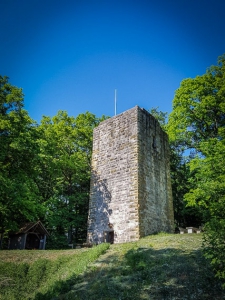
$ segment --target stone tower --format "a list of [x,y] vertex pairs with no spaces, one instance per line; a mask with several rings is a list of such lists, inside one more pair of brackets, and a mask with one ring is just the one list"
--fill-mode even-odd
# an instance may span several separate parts
[[153,233],[162,232],[173,232],[173,226],[174,222],[172,196],[169,165],[169,148],[167,135],[161,128],[157,120],[145,110],[137,106],[125,112],[102,122],[94,131],[93,141],[92,170],[88,223],[88,234],[87,241],[91,243],[111,242],[118,243],[138,240],[140,238]]

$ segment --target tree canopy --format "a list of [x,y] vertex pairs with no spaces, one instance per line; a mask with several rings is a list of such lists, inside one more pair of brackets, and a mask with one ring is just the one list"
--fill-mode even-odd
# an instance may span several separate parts
[[52,118],[44,116],[38,129],[40,136],[38,143],[40,146],[40,154],[41,158],[38,185],[43,196],[47,213],[45,222],[52,233],[52,237],[59,241],[59,235],[67,234],[69,243],[86,237],[86,230],[88,207],[90,181],[91,163],[92,141],[93,129],[105,117],[97,118],[92,114],[88,112],[79,115],[75,118],[70,116],[64,111],[60,111]]
[[201,210],[204,216],[203,220],[205,224],[205,249],[206,257],[210,258],[218,277],[225,281],[225,259],[223,253],[225,253],[224,237],[225,231],[225,158],[225,59],[225,54],[218,58],[218,64],[207,69],[206,73],[193,79],[185,79],[181,84],[175,95],[173,102],[173,110],[169,117],[169,120],[167,128],[171,143],[182,149],[194,149],[195,155],[190,157],[189,164],[191,175],[189,178],[189,188],[184,195],[184,199],[189,207],[195,207]]
[[219,129],[225,127],[225,55],[218,58],[218,64],[207,69],[205,74],[192,79],[190,78],[183,80],[179,88],[176,92],[173,102],[173,110],[169,117],[168,127],[167,128],[171,141],[175,141],[186,148],[193,148],[199,151],[203,151],[205,149],[201,149],[201,142],[214,138],[221,138],[220,131]]
[[0,76],[0,182],[0,233],[18,230],[21,224],[39,219],[43,221],[51,233],[51,240],[48,244],[53,247],[63,247],[75,241],[85,239],[88,208],[90,177],[90,164],[92,149],[92,136],[93,130],[105,116],[98,118],[89,112],[73,117],[68,116],[67,112],[61,110],[52,118],[44,116],[39,124],[32,120],[24,108],[23,90],[10,84],[7,77]]
[[16,229],[18,224],[23,220],[28,220],[37,219],[41,212],[42,208],[39,204],[37,193],[37,188],[33,180],[36,175],[34,166],[36,161],[37,146],[35,142],[36,136],[36,130],[34,121],[29,117],[27,113],[23,108],[23,95],[22,90],[9,84],[7,77],[0,76],[0,143],[1,147],[0,154],[0,182],[1,180],[0,191],[1,198],[0,205],[0,231],[11,230]]

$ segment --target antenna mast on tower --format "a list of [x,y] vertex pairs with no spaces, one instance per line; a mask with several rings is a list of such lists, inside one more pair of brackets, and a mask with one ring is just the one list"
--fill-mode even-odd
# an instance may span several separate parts
[[116,99],[117,94],[117,90],[115,88],[115,117],[117,113],[117,97]]

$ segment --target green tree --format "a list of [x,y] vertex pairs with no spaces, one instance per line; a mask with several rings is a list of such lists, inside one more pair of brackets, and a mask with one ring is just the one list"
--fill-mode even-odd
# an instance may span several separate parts
[[[192,174],[190,181],[191,187],[190,185],[191,190],[195,192],[191,198],[190,194],[186,199],[190,205],[194,205],[198,202],[198,205],[201,205],[201,201],[194,201],[194,197],[197,196],[197,191],[208,192],[210,191],[202,183],[207,180],[208,176],[207,172],[203,174],[199,165],[204,164],[211,155],[208,151],[209,146],[216,141],[220,142],[224,139],[223,132],[225,125],[225,55],[218,58],[218,65],[209,67],[204,75],[191,79],[187,79],[182,82],[180,87],[176,92],[173,102],[173,110],[169,117],[169,121],[167,127],[167,131],[169,135],[171,143],[178,145],[182,150],[192,149],[194,154],[192,157],[190,166]],[[201,207],[206,209],[205,216],[210,216],[206,204]],[[216,161],[216,152],[214,158]],[[201,184],[201,189],[200,189],[199,184]]]
[[202,207],[206,209],[207,218],[209,218],[217,213],[217,207],[219,203],[224,203],[225,198],[225,156],[224,158],[225,150],[225,139],[219,140],[214,138],[201,143],[201,148],[204,153],[204,158],[199,157],[195,157],[190,163],[190,168],[195,171],[194,175],[192,179],[195,183],[194,188],[190,189],[185,197],[190,205],[197,205]]
[[183,80],[179,88],[176,92],[173,102],[173,111],[169,116],[169,120],[167,130],[171,141],[176,141],[179,145],[183,145],[187,149],[194,149],[197,151],[201,151],[201,141],[205,141],[211,138],[220,138],[219,128],[224,127],[225,125],[225,83],[225,54],[218,58],[218,65],[209,67],[205,74],[192,79],[190,78]]
[[224,142],[225,134],[225,55],[218,58],[218,64],[209,68],[204,75],[191,79],[187,79],[182,82],[180,87],[176,92],[173,104],[173,111],[169,117],[168,131],[171,141],[187,149],[193,149],[195,152],[189,164],[192,175],[189,180],[190,185],[190,189],[185,195],[185,199],[190,207],[197,207],[201,209],[206,223],[205,228],[205,252],[207,257],[210,258],[216,272],[217,276],[225,281],[225,248],[224,244],[225,226],[225,183],[225,164],[224,160],[225,146]]
[[222,139],[220,140],[213,138],[201,144],[201,149],[204,154],[204,159],[197,157],[192,160],[190,164],[191,169],[195,170],[195,175],[193,179],[195,183],[195,187],[188,192],[185,197],[189,205],[200,207],[205,214],[205,219],[209,221],[205,224],[205,234],[204,238],[205,254],[210,260],[217,276],[222,279],[225,287],[225,246],[224,242],[225,228],[225,155],[225,131],[220,129]]
[[[41,161],[39,173],[40,175],[37,181],[40,192],[43,196],[46,208],[46,222],[52,233],[52,245],[56,247],[55,241],[63,240],[57,247],[61,247],[67,243],[76,242],[86,237],[86,229],[88,209],[90,181],[91,164],[92,142],[93,129],[98,123],[106,117],[97,118],[91,113],[80,114],[75,118],[70,116],[64,111],[59,111],[57,115],[53,118],[43,117],[39,130],[41,138],[39,140]],[[68,238],[66,243],[65,236],[66,233]]]
[[18,229],[21,223],[32,220],[36,220],[42,213],[42,208],[38,196],[38,191],[34,181],[35,173],[35,164],[37,159],[38,149],[35,142],[36,132],[35,124],[24,109],[23,96],[22,90],[10,84],[7,77],[0,76],[0,184],[0,232]]
[[175,223],[176,227],[183,227],[192,226],[199,227],[202,223],[203,217],[201,209],[197,206],[189,206],[187,201],[185,197],[186,193],[188,193],[192,186],[191,178],[193,177],[193,173],[189,166],[190,158],[184,155],[184,151],[178,147],[176,147],[170,142],[170,170],[172,187],[174,214]]
[[161,127],[166,131],[167,118],[168,114],[167,112],[163,112],[159,110],[159,107],[155,107],[155,108],[152,107],[149,111],[151,115],[157,119]]
[[0,180],[0,233],[17,230],[21,224],[30,221],[42,220],[52,232],[53,247],[57,246],[54,241],[61,241],[57,247],[86,238],[86,230],[91,166],[92,140],[93,128],[107,117],[98,118],[89,112],[70,118],[66,112],[60,111],[54,118],[43,117],[40,126],[35,123],[24,109],[23,95],[22,90],[9,84],[7,77],[0,76]]

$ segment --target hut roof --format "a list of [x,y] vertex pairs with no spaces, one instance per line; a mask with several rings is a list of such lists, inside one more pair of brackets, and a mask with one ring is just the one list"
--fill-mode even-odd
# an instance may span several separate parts
[[42,221],[39,221],[35,222],[30,222],[23,225],[17,233],[17,234],[22,233],[35,232],[37,233],[49,235],[48,231],[46,229],[42,223],[40,222]]

